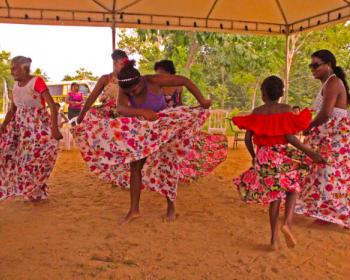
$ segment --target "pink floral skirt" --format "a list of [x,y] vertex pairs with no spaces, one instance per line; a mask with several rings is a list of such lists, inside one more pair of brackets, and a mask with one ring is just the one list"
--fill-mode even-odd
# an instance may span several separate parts
[[[175,201],[178,182],[182,180],[188,180],[207,174],[224,159],[227,152],[227,144],[211,145],[212,150],[203,153],[199,150],[205,143],[206,136],[210,141],[223,140],[222,136],[217,138],[200,132],[203,125],[209,114],[208,109],[184,107],[170,108],[158,113],[159,119],[153,122],[133,117],[121,117],[111,118],[110,116],[93,111],[89,112],[82,123],[73,129],[73,133],[82,153],[83,158],[91,171],[102,179],[124,188],[129,188],[130,174],[130,163],[141,159],[147,158],[142,170],[142,188],[161,193]],[[220,151],[219,156],[211,161],[203,161],[214,154],[216,148],[225,149],[226,146],[226,151]],[[194,157],[191,162],[186,158],[189,156]]]
[[0,136],[0,201],[9,197],[21,195],[31,199],[43,199],[47,198],[47,187],[46,182],[50,175],[56,161],[58,146],[58,141],[51,136],[51,124],[50,117],[45,108],[17,108],[14,119],[7,125],[7,132]]
[[328,164],[324,165],[311,164],[310,173],[304,178],[301,192],[296,207],[296,213],[302,214],[326,221],[338,224],[350,228],[350,118],[347,116],[333,116],[328,122],[324,124],[312,129],[310,134],[306,140],[314,149],[320,152],[322,156],[328,160]]
[[285,192],[300,192],[301,188],[300,183],[302,177],[305,173],[308,166],[302,163],[302,154],[287,145],[275,145],[273,146],[262,146],[257,148],[256,155],[256,159],[253,167],[234,179],[233,181],[236,186],[243,201],[248,202],[257,202],[263,204],[268,204],[274,201],[285,198]]

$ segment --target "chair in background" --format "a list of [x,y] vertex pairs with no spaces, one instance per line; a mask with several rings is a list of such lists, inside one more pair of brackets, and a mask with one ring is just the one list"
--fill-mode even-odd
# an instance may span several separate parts
[[222,134],[226,135],[227,125],[228,111],[219,109],[213,109],[215,110],[210,110],[210,115],[208,123],[208,132],[211,133],[216,134],[214,133]]
[[238,142],[242,141],[243,143],[245,139],[245,131],[234,127],[234,126],[231,119],[229,118],[226,120],[229,122],[231,131],[232,131],[234,137],[233,142],[233,149],[237,148],[238,146]]

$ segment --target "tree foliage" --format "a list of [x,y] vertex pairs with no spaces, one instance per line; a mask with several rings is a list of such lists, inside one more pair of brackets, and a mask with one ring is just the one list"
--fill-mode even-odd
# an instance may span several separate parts
[[75,75],[71,76],[69,75],[65,75],[62,80],[64,81],[81,80],[91,80],[95,81],[98,80],[98,77],[93,75],[94,74],[90,71],[84,68],[78,68],[80,69],[76,70]]
[[[153,73],[153,66],[156,61],[163,59],[172,59],[179,74],[185,75],[192,79],[200,88],[205,95],[212,97],[215,107],[231,109],[237,108],[248,112],[252,107],[261,103],[260,92],[260,85],[263,79],[272,74],[285,78],[285,38],[281,36],[273,37],[265,36],[235,35],[215,33],[179,31],[149,30],[136,30],[134,34],[124,31],[122,32],[119,47],[131,54],[140,55],[139,66],[141,73]],[[350,67],[350,26],[341,24],[321,30],[304,33],[292,38],[295,45],[294,53],[291,59],[288,100],[290,104],[304,107],[312,104],[314,97],[320,87],[319,82],[314,80],[308,67],[310,56],[314,51],[324,48],[331,50],[336,56],[339,64],[347,71]],[[184,97],[186,103],[194,104],[195,100],[188,92]]]

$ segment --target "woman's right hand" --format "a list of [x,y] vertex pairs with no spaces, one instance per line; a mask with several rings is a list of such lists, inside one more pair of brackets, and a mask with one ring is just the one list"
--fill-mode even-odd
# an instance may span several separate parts
[[327,160],[323,158],[320,154],[314,151],[311,152],[307,155],[314,161],[312,162],[319,163],[323,163],[323,164],[327,163]]
[[142,114],[142,115],[146,120],[153,121],[157,120],[159,117],[156,112],[152,111],[154,110],[147,109],[143,109]]
[[6,126],[2,124],[0,127],[0,136],[4,133],[6,132]]
[[61,133],[57,127],[53,127],[55,128],[52,128],[52,135],[54,139],[59,140],[63,139],[63,137]]

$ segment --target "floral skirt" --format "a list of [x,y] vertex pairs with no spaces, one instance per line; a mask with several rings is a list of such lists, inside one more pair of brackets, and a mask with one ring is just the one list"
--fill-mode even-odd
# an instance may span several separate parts
[[51,136],[51,122],[50,117],[46,109],[38,108],[17,108],[14,119],[7,125],[7,132],[0,136],[0,201],[9,197],[21,195],[31,199],[43,199],[47,198],[47,187],[46,182],[50,175],[56,161],[58,146],[58,141]]
[[350,118],[346,117],[333,117],[327,123],[312,129],[310,134],[306,140],[314,149],[321,153],[324,158],[328,159],[328,164],[324,165],[311,165],[310,174],[304,178],[301,192],[296,207],[296,212],[302,214],[326,221],[338,224],[346,227],[350,227]]
[[[224,141],[222,137],[216,138],[210,135],[200,133],[201,129],[209,114],[207,109],[184,107],[170,108],[158,113],[159,119],[153,122],[133,117],[120,117],[112,118],[108,115],[95,110],[88,113],[82,123],[73,129],[73,133],[80,148],[84,159],[92,172],[98,175],[101,179],[115,184],[123,188],[129,188],[130,174],[130,163],[141,159],[147,158],[142,170],[142,188],[158,192],[166,196],[171,200],[175,200],[178,182],[182,180],[189,180],[206,174],[225,159],[227,152],[227,144],[211,145],[209,150],[203,152],[199,151],[205,144],[206,137],[212,142],[217,140]],[[207,161],[218,148],[222,149],[217,157]],[[193,157],[192,161],[187,160],[188,156]]]
[[184,183],[207,175],[213,171],[219,164],[225,161],[227,157],[228,147],[228,141],[226,135],[218,134],[210,134],[203,131],[199,131],[194,137],[194,144],[192,148],[186,156],[181,162],[180,168],[183,175],[181,179]]
[[234,183],[236,186],[243,201],[248,202],[257,202],[263,204],[267,204],[274,201],[285,198],[286,192],[301,192],[300,182],[307,169],[307,165],[302,163],[302,154],[287,145],[275,145],[273,146],[262,146],[257,148],[254,166],[239,176],[233,179]]

